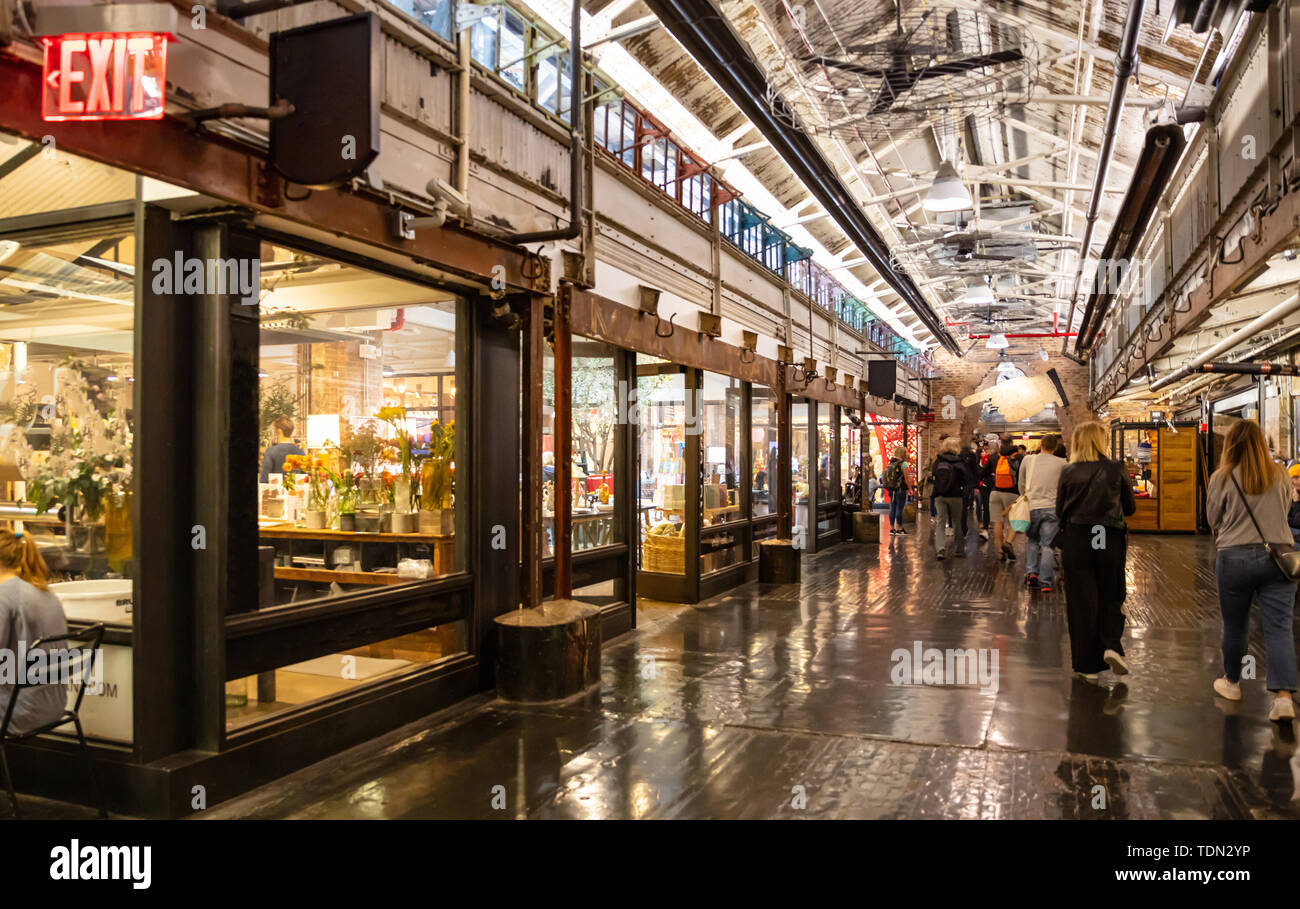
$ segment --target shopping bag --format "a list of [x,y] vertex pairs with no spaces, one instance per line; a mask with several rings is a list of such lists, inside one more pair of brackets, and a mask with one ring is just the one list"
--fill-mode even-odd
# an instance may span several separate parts
[[1026,496],[1023,495],[1013,503],[1008,512],[1008,520],[1013,531],[1018,532],[1024,532],[1029,529],[1031,518],[1031,511]]

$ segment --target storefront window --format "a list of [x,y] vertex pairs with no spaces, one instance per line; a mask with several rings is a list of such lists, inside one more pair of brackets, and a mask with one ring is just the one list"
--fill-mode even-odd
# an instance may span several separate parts
[[842,495],[845,487],[858,478],[862,428],[862,424],[855,425],[849,418],[849,411],[841,408],[840,437],[840,464],[839,483]]
[[76,232],[77,239],[0,239],[0,433],[1,525],[33,535],[52,573],[56,594],[104,593],[81,616],[75,603],[90,603],[81,596],[64,600],[68,617],[130,625],[132,581],[135,570],[130,513],[133,486],[133,376],[135,243],[132,224],[127,220],[114,227]]
[[700,401],[702,498],[701,527],[701,574],[715,571],[743,560],[748,538],[743,528],[738,530],[733,526],[746,517],[743,503],[740,498],[739,468],[743,451],[742,401],[743,387],[739,380],[705,371],[702,375],[702,393]]
[[393,5],[413,16],[433,31],[445,38],[451,38],[451,21],[453,0],[390,0]]
[[289,665],[226,683],[226,730],[233,731],[294,707],[341,694],[355,688],[382,680],[466,651],[468,646],[466,620],[459,620]]
[[457,430],[456,299],[450,294],[265,243],[261,265],[260,398],[261,459],[258,494],[261,543],[274,549],[275,598],[272,606],[411,583],[460,571],[463,557],[457,545],[458,493],[463,483],[462,441]]
[[835,406],[822,402],[817,402],[817,485],[818,519],[817,528],[819,535],[838,528],[840,499],[833,472],[838,465],[839,452],[837,444],[836,425],[834,421]]
[[751,412],[751,492],[752,514],[756,517],[773,513],[776,509],[776,460],[778,441],[778,410],[775,392],[769,388],[756,385],[752,387]]
[[801,527],[806,534],[814,526],[809,511],[812,501],[810,481],[810,472],[809,401],[803,400],[791,404],[792,485],[794,506],[793,527],[797,535]]
[[[616,427],[619,413],[617,402],[616,349],[607,344],[574,337],[571,363],[572,387],[572,534],[571,551],[577,552],[622,541],[623,535],[615,518]],[[543,464],[546,555],[553,556],[555,451],[554,422],[554,359],[548,346],[544,363]]]
[[691,405],[693,395],[687,395],[685,369],[638,353],[637,360],[637,423],[639,435],[639,524],[641,531],[640,567],[644,571],[685,575],[686,512],[686,456],[687,432],[699,431]]

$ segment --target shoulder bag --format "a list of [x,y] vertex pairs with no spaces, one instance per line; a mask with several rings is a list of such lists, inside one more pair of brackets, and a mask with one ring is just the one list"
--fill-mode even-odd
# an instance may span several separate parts
[[1243,491],[1232,473],[1228,473],[1229,477],[1237,491],[1249,516],[1267,551],[1281,573],[1290,580],[1300,580],[1300,551],[1294,550],[1279,550],[1271,543],[1266,540]]

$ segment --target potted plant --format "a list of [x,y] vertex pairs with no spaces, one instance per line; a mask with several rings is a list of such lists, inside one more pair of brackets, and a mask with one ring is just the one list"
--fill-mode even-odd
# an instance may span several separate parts
[[454,476],[455,434],[454,421],[449,421],[445,426],[437,421],[430,426],[429,453],[421,463],[421,498],[420,531],[448,536],[454,532],[453,488]]
[[416,520],[412,507],[415,492],[412,481],[412,467],[413,461],[410,438],[407,428],[406,408],[397,406],[387,406],[380,409],[376,414],[377,419],[390,425],[395,432],[400,462],[400,471],[394,479],[392,531],[396,533],[410,533],[416,529]]
[[286,472],[301,471],[308,477],[308,499],[306,507],[305,522],[308,529],[325,530],[330,497],[329,472],[324,460],[320,456],[296,455],[288,455],[285,459],[284,468]]

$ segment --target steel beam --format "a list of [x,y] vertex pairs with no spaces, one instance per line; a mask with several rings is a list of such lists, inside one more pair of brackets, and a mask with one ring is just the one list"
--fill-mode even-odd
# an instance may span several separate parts
[[5,86],[4,128],[40,145],[44,136],[53,136],[57,149],[157,179],[257,212],[278,216],[310,228],[325,228],[337,235],[417,260],[479,289],[511,289],[543,290],[546,271],[536,255],[502,241],[452,226],[421,230],[413,240],[395,240],[390,227],[391,202],[372,191],[341,189],[311,192],[303,198],[283,196],[284,182],[266,168],[264,154],[256,148],[200,131],[182,117],[168,115],[157,121],[44,122],[41,117],[41,66],[0,51],[0,85]]
[[910,277],[893,266],[887,245],[840,179],[817,143],[803,131],[790,129],[786,124],[798,121],[783,99],[771,94],[766,76],[732,26],[708,0],[648,0],[648,7],[768,141],[802,183],[818,200],[848,237],[950,352],[960,356],[961,350]]

